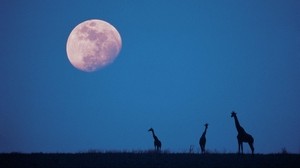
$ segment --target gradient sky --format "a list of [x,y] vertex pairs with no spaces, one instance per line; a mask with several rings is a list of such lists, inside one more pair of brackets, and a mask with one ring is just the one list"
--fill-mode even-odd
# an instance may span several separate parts
[[[120,151],[143,150],[154,149],[152,135],[147,130],[152,126],[162,143],[162,149],[174,152],[186,152],[193,144],[195,152],[199,152],[198,141],[204,129],[204,123],[209,122],[207,134],[207,150],[215,152],[237,152],[237,134],[231,112],[236,111],[241,124],[255,139],[254,145],[257,153],[271,153],[280,152],[283,148],[292,153],[300,153],[300,19],[300,1],[296,0],[187,0],[174,1],[164,0],[109,0],[105,1],[31,0],[26,1],[3,0],[0,6],[0,54],[0,105],[0,152],[76,152],[92,150],[116,150]],[[113,64],[97,72],[88,73],[77,70],[69,62],[66,53],[66,42],[69,34],[76,25],[88,19],[102,19],[114,25],[121,35],[123,44],[120,54]],[[244,152],[250,152],[249,146],[244,144]]]

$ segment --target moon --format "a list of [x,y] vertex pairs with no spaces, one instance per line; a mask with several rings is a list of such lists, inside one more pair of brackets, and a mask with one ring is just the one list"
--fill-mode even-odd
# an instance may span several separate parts
[[68,58],[71,64],[76,68],[85,72],[93,72],[98,70],[112,63],[116,58],[120,52],[122,46],[122,42],[121,37],[119,33],[116,28],[107,22],[102,20],[95,19],[91,19],[83,22],[77,25],[71,32],[68,38],[66,46],[66,50]]

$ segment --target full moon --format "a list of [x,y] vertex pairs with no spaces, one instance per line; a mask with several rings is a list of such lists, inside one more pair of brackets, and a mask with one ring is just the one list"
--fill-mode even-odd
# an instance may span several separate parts
[[87,72],[92,72],[100,69],[108,65],[113,62],[118,55],[120,51],[122,46],[122,42],[121,37],[119,33],[114,26],[102,20],[92,19],[93,20],[88,20],[81,23],[76,26],[71,32],[68,38],[66,46],[66,50],[68,58],[71,64],[78,69]]

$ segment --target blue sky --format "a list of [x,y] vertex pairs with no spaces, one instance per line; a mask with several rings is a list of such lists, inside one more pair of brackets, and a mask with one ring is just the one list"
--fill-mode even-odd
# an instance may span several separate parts
[[[75,152],[93,150],[148,150],[154,148],[152,136],[147,130],[152,126],[162,143],[162,149],[177,152],[187,151],[193,144],[195,151],[199,151],[198,141],[204,129],[204,123],[209,122],[206,138],[208,150],[222,152],[237,152],[236,131],[233,120],[230,116],[231,111],[236,111],[241,124],[255,139],[254,146],[257,153],[267,153],[280,152],[284,147],[289,152],[300,153],[300,112],[300,68],[300,1],[294,0],[264,1],[258,0],[244,1],[218,0],[170,1],[166,0],[74,1],[61,0],[57,1],[8,1],[1,2],[0,10],[0,54],[0,94],[0,152]],[[113,64],[94,73],[88,73],[77,70],[69,62],[66,53],[66,42],[69,34],[76,25],[88,19],[102,19],[114,25],[121,35],[123,44],[121,52]],[[244,144],[245,151],[250,152],[248,145]]]

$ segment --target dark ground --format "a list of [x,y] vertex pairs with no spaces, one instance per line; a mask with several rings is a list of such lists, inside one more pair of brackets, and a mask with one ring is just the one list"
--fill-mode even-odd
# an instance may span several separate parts
[[167,167],[165,168],[181,167],[185,168],[192,167],[210,168],[241,167],[247,168],[256,167],[266,168],[267,167],[299,167],[300,163],[300,154],[257,154],[253,156],[247,154],[243,155],[233,154],[204,154],[172,153],[78,153],[74,154],[52,153],[51,154],[41,153],[26,154],[18,153],[11,153],[9,154],[0,154],[0,168],[19,167],[29,167],[33,168],[38,167],[44,168],[51,167],[108,167],[112,168],[125,167],[135,168],[140,167],[160,167],[158,168]]

